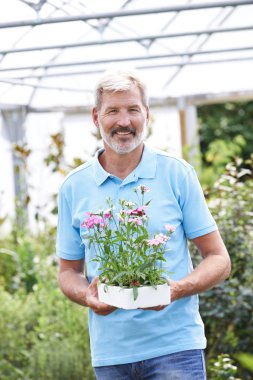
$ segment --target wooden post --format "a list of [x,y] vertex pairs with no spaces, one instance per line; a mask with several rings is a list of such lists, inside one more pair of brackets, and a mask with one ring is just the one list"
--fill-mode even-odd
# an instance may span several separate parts
[[186,154],[186,150],[187,140],[186,121],[185,100],[184,98],[180,98],[179,97],[178,102],[179,117],[180,123],[181,140],[182,154],[183,158],[187,159]]

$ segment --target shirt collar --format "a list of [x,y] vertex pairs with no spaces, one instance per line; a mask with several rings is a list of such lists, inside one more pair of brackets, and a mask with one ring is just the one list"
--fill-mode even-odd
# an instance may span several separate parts
[[[141,160],[137,167],[135,168],[133,172],[137,178],[154,178],[156,173],[156,154],[154,150],[150,147],[145,144]],[[112,174],[104,170],[100,163],[98,159],[99,155],[104,151],[104,148],[100,148],[96,153],[93,159],[93,172],[94,178],[98,186],[105,182],[107,178]]]

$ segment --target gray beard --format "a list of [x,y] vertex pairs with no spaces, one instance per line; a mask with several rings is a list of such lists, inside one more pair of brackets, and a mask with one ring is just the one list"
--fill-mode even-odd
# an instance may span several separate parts
[[131,152],[135,149],[143,142],[145,138],[147,133],[147,129],[146,125],[145,125],[141,134],[135,135],[133,140],[129,143],[119,143],[114,141],[112,136],[105,133],[101,125],[99,125],[99,128],[101,136],[103,140],[115,153],[120,154],[126,154]]

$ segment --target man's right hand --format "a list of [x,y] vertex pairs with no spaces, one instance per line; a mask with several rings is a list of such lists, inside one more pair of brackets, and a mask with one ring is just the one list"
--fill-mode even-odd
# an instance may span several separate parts
[[78,260],[70,260],[60,259],[59,274],[59,284],[62,291],[69,299],[83,306],[90,307],[96,314],[101,315],[107,315],[113,312],[116,308],[101,302],[98,299],[98,294],[97,285],[99,280],[96,276],[90,284],[87,279],[84,275],[84,259]]
[[98,291],[97,286],[99,279],[98,277],[95,277],[92,281],[88,288],[87,287],[86,295],[85,300],[86,298],[86,305],[92,309],[94,313],[98,314],[99,315],[105,316],[111,313],[116,310],[116,307],[111,306],[99,301],[98,298]]

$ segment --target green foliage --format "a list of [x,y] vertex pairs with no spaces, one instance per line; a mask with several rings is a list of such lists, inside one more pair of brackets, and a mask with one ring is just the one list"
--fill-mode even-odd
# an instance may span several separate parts
[[199,132],[201,153],[199,176],[203,187],[210,189],[223,172],[227,163],[236,157],[241,157],[244,161],[250,158],[253,153],[253,102],[244,103],[239,102],[237,103],[213,104],[199,107],[198,111],[200,128]]
[[86,316],[77,305],[71,304],[60,292],[56,286],[53,290],[51,283],[50,288],[45,283],[37,286],[32,293],[27,294],[21,291],[12,295],[2,290],[0,294],[1,307],[4,312],[0,317],[0,378],[8,380],[21,379],[60,379],[93,379],[90,359]]
[[65,143],[64,136],[63,132],[58,132],[58,133],[50,135],[51,141],[49,145],[48,153],[47,157],[45,157],[44,161],[46,165],[51,167],[52,172],[59,172],[62,174],[66,175],[66,171],[64,159],[64,151]]
[[212,380],[226,380],[224,379],[233,380],[240,380],[239,378],[234,376],[235,375],[236,375],[238,370],[233,361],[227,354],[220,354],[216,359],[212,359],[210,362],[208,370],[209,370],[210,377],[208,377]]
[[[208,358],[216,357],[220,353],[225,352],[231,355],[241,352],[253,352],[253,294],[252,290],[253,276],[253,180],[252,173],[249,169],[245,169],[242,160],[237,159],[235,162],[227,165],[225,173],[216,184],[211,194],[209,194],[209,206],[215,218],[230,255],[232,263],[232,273],[230,278],[226,283],[216,287],[202,294],[200,298],[200,306],[205,325],[209,343],[208,350]],[[246,372],[241,370],[243,379],[251,379],[251,375]],[[252,163],[248,162],[246,166],[250,167]]]
[[240,136],[248,143],[242,146],[241,156],[244,160],[248,160],[253,151],[253,101],[250,102],[238,102],[234,103],[230,102],[223,104],[215,104],[202,106],[198,108],[199,121],[201,126],[200,135],[201,150],[203,154],[208,151],[210,143],[216,140],[222,140],[228,143],[236,137]]
[[253,373],[253,355],[248,353],[240,353],[236,355],[235,356],[239,363],[240,362],[243,367],[248,369],[249,371]]
[[31,291],[33,287],[38,281],[39,272],[38,269],[38,265],[40,261],[45,259],[49,260],[54,258],[55,246],[55,228],[50,228],[42,229],[36,236],[30,236],[30,233],[25,226],[18,227],[18,225],[15,221],[13,224],[13,229],[10,236],[6,237],[0,241],[0,283],[6,291],[12,292],[17,289],[17,284],[23,287],[27,292]]
[[[15,253],[14,257],[5,253],[0,256],[4,258],[3,262],[8,261],[14,265],[10,269],[6,266],[6,272],[2,271],[2,286],[0,290],[0,303],[1,307],[0,322],[0,378],[4,380],[17,380],[21,379],[28,380],[38,379],[49,380],[95,380],[90,362],[89,340],[88,333],[86,309],[72,303],[60,292],[57,282],[57,267],[55,258],[53,254],[55,241],[46,234],[33,237],[28,235],[18,236],[18,244],[10,238],[0,242],[0,246],[10,246],[13,251],[3,248],[1,250]],[[13,287],[13,277],[18,277],[20,281]]]
[[205,155],[206,161],[212,164],[214,169],[220,174],[219,172],[223,171],[223,166],[225,166],[233,157],[240,156],[242,152],[243,147],[246,145],[246,141],[244,139],[241,135],[237,135],[231,140],[225,141],[227,140],[217,139],[211,142]]

